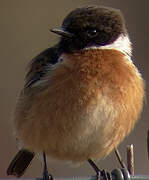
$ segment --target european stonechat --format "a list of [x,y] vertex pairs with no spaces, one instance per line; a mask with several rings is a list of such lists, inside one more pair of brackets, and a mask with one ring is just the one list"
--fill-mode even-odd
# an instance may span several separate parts
[[46,50],[33,59],[30,64],[26,77],[25,85],[20,94],[15,113],[14,123],[16,136],[22,144],[22,148],[12,161],[7,171],[7,175],[21,176],[32,159],[37,152],[43,152],[50,157],[64,161],[71,161],[74,163],[79,163],[84,161],[104,158],[130,133],[139,117],[142,109],[144,96],[144,82],[141,75],[131,59],[131,43],[126,28],[123,16],[119,10],[107,7],[99,6],[89,6],[75,9],[65,18],[60,28],[55,28],[50,31],[60,35],[60,40],[56,45]]

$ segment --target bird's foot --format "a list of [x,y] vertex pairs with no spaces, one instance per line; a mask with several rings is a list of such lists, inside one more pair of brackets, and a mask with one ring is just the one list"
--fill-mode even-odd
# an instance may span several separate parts
[[43,175],[43,180],[54,180],[54,178],[50,173],[49,175],[47,170],[46,173],[44,170]]
[[100,178],[101,176],[103,180],[112,180],[112,177],[111,172],[110,174],[107,170],[103,169],[104,170],[100,171]]
[[96,172],[96,176],[97,180],[112,180],[112,176],[111,173],[110,173],[104,169],[104,170]]
[[96,173],[96,176],[97,180],[102,180],[100,179],[105,180],[112,180],[112,176],[111,173],[110,173],[105,170],[100,170],[93,160],[89,159],[88,160],[89,163]]

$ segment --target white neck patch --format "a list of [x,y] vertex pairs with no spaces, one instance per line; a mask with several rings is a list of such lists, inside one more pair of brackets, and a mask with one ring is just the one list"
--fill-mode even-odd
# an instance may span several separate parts
[[132,51],[131,43],[129,39],[128,35],[125,35],[121,34],[113,43],[103,46],[92,46],[84,48],[84,50],[95,49],[113,49],[118,50],[130,57],[131,57]]

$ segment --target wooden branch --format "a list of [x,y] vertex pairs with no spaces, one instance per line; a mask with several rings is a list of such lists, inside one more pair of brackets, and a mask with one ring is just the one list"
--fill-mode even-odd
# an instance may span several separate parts
[[134,156],[133,145],[131,144],[132,145],[128,145],[127,148],[127,167],[130,174],[130,175],[134,175]]

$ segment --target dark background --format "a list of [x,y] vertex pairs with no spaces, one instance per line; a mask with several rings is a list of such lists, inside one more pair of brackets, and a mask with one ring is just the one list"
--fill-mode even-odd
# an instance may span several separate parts
[[[146,82],[146,92],[148,91],[149,73],[148,69],[149,67],[149,60],[147,54],[149,50],[148,45],[149,21],[148,14],[149,0],[101,0],[103,1],[95,0],[41,0],[0,0],[0,178],[5,177],[6,179],[6,169],[10,161],[18,149],[13,135],[12,126],[13,112],[18,94],[24,82],[25,67],[32,58],[48,47],[52,46],[56,40],[57,36],[49,32],[50,28],[60,25],[63,19],[67,14],[69,12],[79,6],[93,4],[109,6],[121,9],[121,10],[125,16],[130,37],[133,43],[133,58],[135,63],[141,72]],[[135,158],[135,172],[138,174],[149,174],[149,164],[146,147],[146,134],[149,127],[149,121],[148,116],[149,112],[147,103],[146,103],[141,117],[134,130],[131,134],[120,146],[120,150],[125,160],[126,154],[126,145],[133,143],[134,144]],[[62,163],[58,164],[49,162],[49,168],[54,176],[85,176],[94,173],[87,163],[86,163],[78,168],[73,168]],[[33,162],[31,167],[27,171],[24,177],[41,177],[42,164],[38,156]],[[109,157],[104,160],[99,161],[98,166],[111,170],[119,166],[113,152]],[[147,94],[147,100],[148,98],[148,92]]]

